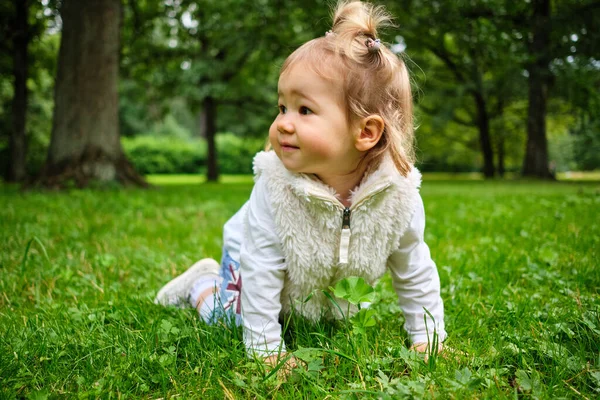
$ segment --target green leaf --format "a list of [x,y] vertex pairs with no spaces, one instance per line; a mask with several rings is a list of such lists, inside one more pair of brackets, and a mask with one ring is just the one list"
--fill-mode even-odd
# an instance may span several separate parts
[[600,388],[600,371],[590,371],[589,373],[591,377],[594,382],[596,387],[596,391],[598,391]]
[[373,302],[376,297],[376,293],[373,287],[366,283],[362,277],[348,277],[338,282],[332,291],[336,297],[347,300],[350,304],[358,305],[363,302]]
[[160,331],[164,333],[164,334],[168,334],[173,326],[170,321],[166,320],[162,320],[161,323],[160,327]]
[[541,387],[541,383],[538,374],[534,370],[529,374],[523,370],[517,370],[516,375],[517,381],[520,388],[524,391],[530,391],[534,394],[538,393]]
[[323,360],[319,358],[311,361],[307,364],[307,368],[308,372],[317,372],[321,371],[324,367],[323,364]]
[[543,246],[539,251],[539,258],[546,263],[551,266],[555,266],[559,257],[558,252],[553,247],[549,246]]
[[241,388],[246,388],[247,386],[244,380],[243,380],[239,378],[233,378],[232,381],[235,385]]
[[47,389],[43,389],[39,391],[35,391],[29,394],[27,397],[30,400],[45,400],[49,398],[49,393]]
[[472,373],[468,367],[463,368],[465,369],[455,371],[455,379],[460,383],[465,386],[467,386],[472,377]]
[[369,308],[363,309],[358,312],[351,320],[355,333],[365,334],[367,328],[375,326],[376,324],[375,316],[377,313],[375,310]]
[[306,362],[309,363],[321,357],[322,352],[320,350],[312,348],[305,348],[301,347],[294,352],[294,356],[301,360]]

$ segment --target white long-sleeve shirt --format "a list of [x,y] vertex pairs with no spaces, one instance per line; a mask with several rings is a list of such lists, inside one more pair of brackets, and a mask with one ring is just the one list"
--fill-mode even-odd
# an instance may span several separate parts
[[[226,224],[224,229],[225,247],[233,258],[240,260],[242,283],[241,302],[245,344],[249,353],[264,356],[286,350],[281,335],[281,327],[278,321],[282,307],[281,294],[284,286],[287,264],[271,209],[265,181],[258,178],[249,200],[235,216]],[[434,323],[429,317],[425,318],[424,307],[432,314],[435,320],[435,328],[440,341],[445,339],[443,302],[440,297],[440,284],[436,266],[431,258],[429,249],[424,239],[425,218],[423,204],[419,196],[418,203],[408,226],[400,240],[400,246],[388,259],[387,265],[406,320],[404,325],[413,343],[425,342],[433,340]]]

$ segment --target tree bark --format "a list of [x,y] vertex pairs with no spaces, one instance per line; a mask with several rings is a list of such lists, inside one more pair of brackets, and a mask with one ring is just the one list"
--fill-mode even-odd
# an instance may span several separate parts
[[15,12],[13,46],[13,59],[14,93],[12,101],[12,129],[10,137],[10,159],[7,180],[11,182],[21,182],[25,181],[27,175],[26,168],[26,154],[27,150],[26,135],[26,121],[27,101],[28,93],[27,88],[28,66],[28,45],[30,36],[29,32],[28,15],[29,7],[28,0],[15,1]]
[[527,142],[522,174],[526,177],[532,177],[546,179],[554,179],[554,175],[549,171],[548,148],[546,133],[547,93],[551,75],[549,67],[550,59],[550,0],[532,0],[533,10],[533,19],[532,29],[533,37],[529,47],[530,56],[533,61],[528,65],[529,79],[528,77],[529,97],[527,128]]
[[504,177],[505,173],[505,144],[504,137],[500,134],[497,140],[497,168],[498,176],[502,178]]
[[[496,143],[497,163],[497,173],[500,178],[504,178],[506,170],[505,167],[505,142],[506,128],[503,117],[504,113],[504,99],[500,96],[497,103],[496,108],[496,112],[494,117],[499,119],[499,125],[497,130],[494,135]],[[498,92],[501,93],[500,89]]]
[[215,137],[216,139],[216,119],[217,105],[216,101],[213,97],[209,96],[203,100],[203,108],[205,128],[204,132],[205,132],[207,144],[207,181],[216,182],[219,176],[217,155]]
[[206,110],[202,109],[198,112],[197,117],[197,136],[201,138],[206,138],[207,122]]
[[117,89],[119,64],[120,30],[122,15],[122,6],[120,0],[64,0],[61,11],[63,26],[55,87],[55,104],[51,140],[46,162],[38,181],[41,185],[59,188],[69,184],[84,187],[93,182],[117,182],[124,185],[146,186],[144,179],[138,175],[124,154],[120,141],[118,118],[118,93]]
[[493,178],[495,173],[493,150],[491,140],[489,122],[489,116],[487,112],[485,99],[481,93],[476,91],[473,95],[474,95],[477,112],[477,125],[479,133],[479,140],[484,162],[483,171],[485,178]]

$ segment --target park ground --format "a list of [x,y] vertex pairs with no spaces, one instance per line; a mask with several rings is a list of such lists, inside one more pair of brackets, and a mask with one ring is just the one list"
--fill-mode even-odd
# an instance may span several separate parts
[[548,398],[598,398],[600,394],[600,187],[599,181],[549,183],[453,180],[433,175],[425,177],[422,189],[427,218],[426,238],[440,273],[449,337],[445,357],[432,357],[427,361],[408,351],[402,316],[386,276],[376,288],[374,325],[357,329],[357,322],[309,324],[295,317],[285,333],[289,347],[303,363],[285,382],[257,361],[246,358],[239,329],[225,325],[207,326],[196,317],[194,310],[163,308],[151,303],[159,287],[202,257],[220,258],[222,224],[245,202],[252,188],[251,177],[226,177],[221,184],[200,183],[196,177],[152,177],[152,190],[77,190],[62,192],[21,192],[9,185],[0,186],[0,398],[227,398]]

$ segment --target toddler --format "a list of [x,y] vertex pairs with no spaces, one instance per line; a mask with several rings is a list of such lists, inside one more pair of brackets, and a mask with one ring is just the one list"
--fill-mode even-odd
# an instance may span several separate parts
[[294,311],[311,320],[343,318],[339,310],[357,311],[341,300],[335,307],[323,292],[345,277],[358,276],[373,285],[388,269],[406,321],[404,325],[416,350],[425,352],[436,334],[440,343],[446,336],[438,273],[424,239],[424,208],[419,194],[420,174],[413,166],[413,116],[409,76],[404,62],[378,39],[377,28],[391,21],[384,10],[363,2],[342,2],[336,7],[332,30],[322,37],[309,41],[292,53],[282,66],[278,86],[278,114],[269,130],[270,150],[256,154],[254,161],[255,184],[249,200],[224,226],[224,249],[221,265],[210,259],[201,260],[161,289],[154,301],[162,305],[195,306],[201,317],[210,324],[221,317],[230,317],[243,326],[245,346],[250,356],[261,356],[272,365],[285,351],[279,318]]

